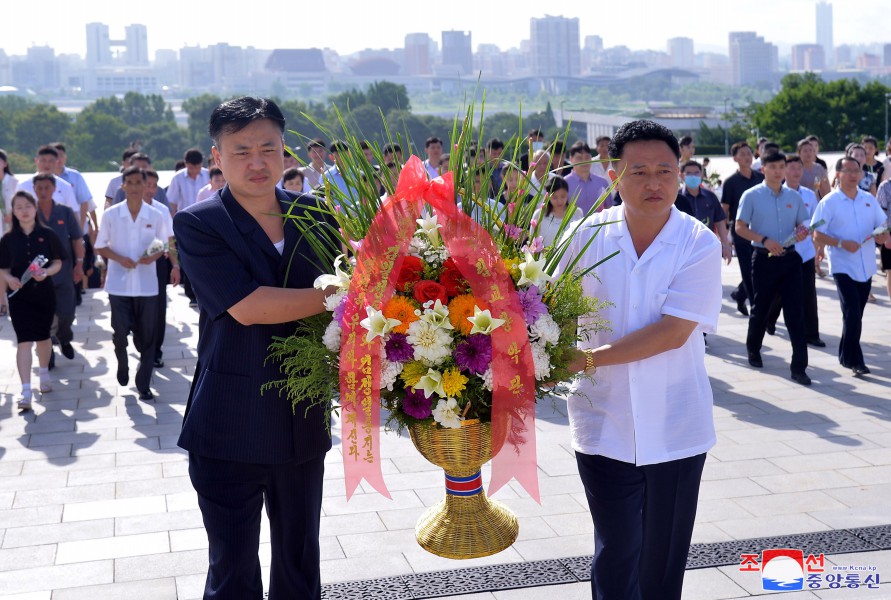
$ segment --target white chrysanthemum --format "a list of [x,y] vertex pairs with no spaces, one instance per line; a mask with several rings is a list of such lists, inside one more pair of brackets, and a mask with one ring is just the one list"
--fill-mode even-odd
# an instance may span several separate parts
[[433,417],[436,422],[447,428],[461,428],[461,419],[457,402],[455,398],[440,399],[433,411]]
[[447,330],[435,326],[427,322],[418,320],[410,324],[407,333],[407,341],[414,349],[414,358],[421,361],[428,366],[437,366],[450,356],[452,339]]
[[437,247],[429,247],[421,252],[422,254],[421,258],[433,268],[439,268],[450,256],[446,246],[441,245]]
[[380,389],[387,389],[393,392],[393,386],[404,367],[403,363],[391,362],[382,356],[381,359],[381,368]]
[[430,247],[429,243],[425,236],[416,234],[412,238],[410,242],[408,251],[409,255],[415,256],[419,258],[423,258],[425,253]]
[[543,314],[530,327],[530,338],[534,340],[552,345],[556,345],[559,340],[560,334],[560,330],[559,326],[549,314]]
[[339,353],[341,349],[341,345],[342,329],[340,323],[333,320],[327,327],[323,337],[323,343],[328,350],[332,352]]
[[324,303],[325,307],[328,312],[333,312],[341,303],[348,292],[347,290],[342,290],[330,295],[325,298]]
[[535,373],[535,378],[540,381],[545,379],[550,376],[551,366],[548,354],[543,344],[539,343],[532,343],[531,347]]
[[487,369],[481,376],[483,383],[483,388],[491,392],[494,388],[493,379],[493,373],[491,364]]

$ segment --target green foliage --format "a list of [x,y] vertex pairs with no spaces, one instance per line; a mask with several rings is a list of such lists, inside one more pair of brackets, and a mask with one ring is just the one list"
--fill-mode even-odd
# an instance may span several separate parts
[[[207,131],[207,127],[211,113],[224,99],[214,94],[205,93],[201,95],[189,98],[183,101],[182,110],[188,114],[188,128],[190,135],[190,145],[194,145],[200,148],[206,148],[210,146],[210,140]],[[180,156],[185,149],[185,148],[180,150]]]
[[138,126],[149,126],[161,122],[174,122],[173,112],[160,95],[144,95],[134,92],[128,92],[123,99],[112,97],[98,99],[92,104],[84,109],[83,113],[95,112],[118,118],[131,127]]
[[71,117],[61,112],[54,106],[46,104],[31,104],[23,111],[14,113],[12,121],[15,143],[11,146],[20,152],[34,156],[38,148],[44,144],[66,139],[72,124]]
[[129,145],[125,135],[128,130],[127,124],[120,118],[97,111],[83,111],[78,117],[70,139],[70,148],[69,153],[72,157],[72,164],[76,165],[78,169],[86,171],[97,171],[112,170],[114,161],[119,160],[122,149]]

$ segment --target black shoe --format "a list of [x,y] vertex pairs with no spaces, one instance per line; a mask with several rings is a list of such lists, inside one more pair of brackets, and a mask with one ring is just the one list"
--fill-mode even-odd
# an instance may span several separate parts
[[862,366],[857,366],[852,368],[854,376],[859,376],[869,374],[871,373],[870,369],[864,365],[860,365]]
[[55,352],[51,348],[51,352],[48,365],[48,370],[53,370],[55,367]]
[[128,368],[126,364],[119,364],[117,371],[117,380],[120,385],[124,386],[128,385],[129,381],[129,375]]
[[154,368],[162,368],[164,367],[164,363],[162,359],[158,358],[157,357],[154,361]]
[[807,340],[807,344],[808,344],[815,347],[822,348],[826,346],[826,344],[823,340],[818,337],[814,338],[811,338]]
[[60,344],[62,355],[66,358],[70,360],[74,358],[75,354],[73,347],[70,343]]
[[791,379],[796,382],[802,385],[807,386],[811,386],[811,380],[809,376],[804,372],[793,372],[791,375]]
[[751,366],[757,368],[763,368],[763,362],[760,353],[756,352],[749,352],[748,355],[748,361]]
[[738,294],[739,294],[738,290],[735,290],[730,293],[731,300],[732,298],[734,301],[738,301]]
[[740,300],[736,299],[737,307],[738,312],[745,316],[749,316],[749,311],[746,304],[745,300]]
[[138,397],[139,400],[146,401],[154,399],[154,394],[150,391],[152,390],[146,390],[144,391],[140,391]]
[[775,324],[771,325],[772,324],[768,324],[766,328],[766,333],[771,336],[775,335],[776,331]]

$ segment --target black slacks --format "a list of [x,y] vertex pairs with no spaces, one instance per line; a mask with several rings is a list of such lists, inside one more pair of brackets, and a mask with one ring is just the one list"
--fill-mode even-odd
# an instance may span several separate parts
[[687,558],[694,525],[700,482],[706,454],[652,465],[638,466],[600,456],[577,453],[576,458],[595,528],[595,550],[591,570],[592,599],[597,600],[680,600]]
[[[819,338],[819,324],[816,287],[816,280],[815,261],[813,258],[807,261],[802,262],[803,310],[806,339],[811,340]],[[768,317],[768,324],[775,326],[782,308],[782,296],[778,293],[773,300]]]
[[871,278],[864,282],[857,281],[845,274],[834,274],[843,317],[843,327],[838,351],[839,361],[842,366],[850,368],[865,366],[860,340],[862,331],[862,319],[871,288]]
[[128,334],[132,331],[134,345],[141,356],[135,379],[136,388],[140,391],[149,390],[155,355],[155,339],[157,324],[157,296],[141,297],[110,295],[111,319],[115,355],[119,365],[127,365],[128,361],[127,347],[128,343]]
[[754,292],[752,280],[752,259],[753,247],[750,241],[739,236],[733,228],[732,233],[732,239],[742,279],[741,283],[738,287],[738,301],[742,302],[748,299],[750,303],[753,302]]
[[324,455],[308,461],[271,465],[246,464],[208,458],[189,453],[189,474],[196,492],[209,542],[209,568],[204,595],[205,600],[262,600],[263,590],[258,554],[261,513],[264,503],[270,523],[272,562],[270,572],[269,600],[317,600],[321,598],[319,535],[324,467]]
[[168,258],[163,257],[156,261],[156,269],[159,289],[157,307],[157,314],[155,344],[155,359],[161,359],[163,355],[162,346],[165,338],[166,328],[166,317],[168,300],[166,288],[170,278],[171,264]]
[[770,307],[776,295],[781,295],[783,312],[792,346],[791,372],[796,373],[803,373],[808,365],[808,353],[804,327],[803,291],[801,258],[796,252],[788,250],[781,256],[770,256],[759,248],[754,253],[752,259],[752,279],[754,294],[752,308],[749,320],[746,344],[747,350],[750,354],[760,352],[765,334]]

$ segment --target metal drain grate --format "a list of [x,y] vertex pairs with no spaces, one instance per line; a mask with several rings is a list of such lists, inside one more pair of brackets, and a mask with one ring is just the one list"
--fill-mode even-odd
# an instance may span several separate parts
[[[417,600],[449,596],[590,581],[591,556],[578,556],[558,559],[466,568],[377,579],[330,584],[323,586],[322,596],[323,600]],[[698,569],[739,564],[741,553],[757,553],[770,548],[799,548],[806,554],[840,554],[891,549],[891,524],[870,527],[738,540],[716,543],[692,545],[687,560],[687,569]]]

